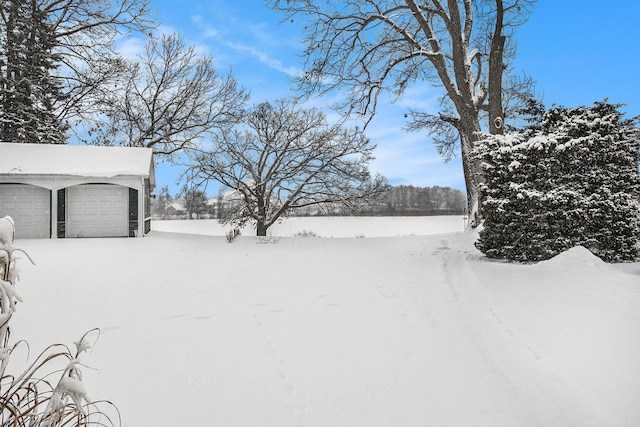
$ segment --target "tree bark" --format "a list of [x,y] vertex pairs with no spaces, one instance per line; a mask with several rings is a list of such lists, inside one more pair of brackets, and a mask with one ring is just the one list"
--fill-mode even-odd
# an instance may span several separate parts
[[263,221],[258,221],[256,227],[256,236],[260,236],[265,237],[267,234],[267,230],[268,228]]
[[460,136],[461,154],[464,175],[467,192],[467,206],[469,218],[468,226],[474,228],[478,225],[481,219],[480,212],[481,202],[480,197],[479,186],[481,178],[481,170],[479,162],[473,158],[472,151],[481,136],[481,127],[477,114],[469,116],[466,120],[462,120],[459,129]]
[[489,65],[488,80],[488,102],[489,124],[489,132],[492,134],[504,134],[504,117],[502,97],[502,81],[504,68],[503,61],[504,48],[506,37],[502,35],[503,22],[504,18],[504,9],[502,0],[496,0],[496,19],[494,33],[492,39],[488,64]]

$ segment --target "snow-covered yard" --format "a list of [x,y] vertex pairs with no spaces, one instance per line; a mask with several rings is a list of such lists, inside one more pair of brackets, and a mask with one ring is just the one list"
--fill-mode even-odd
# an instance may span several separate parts
[[[245,233],[230,245],[222,235],[212,235],[211,222],[156,223],[150,236],[140,239],[98,239],[24,240],[15,243],[29,253],[37,265],[21,262],[20,293],[24,299],[12,321],[12,339],[27,339],[34,353],[53,341],[70,344],[91,327],[101,327],[102,334],[93,351],[85,357],[85,381],[93,399],[111,399],[119,408],[125,426],[638,426],[640,417],[640,264],[607,265],[582,248],[574,248],[551,260],[530,266],[487,261],[473,246],[475,233],[454,232],[424,235],[427,231],[405,231],[394,217],[384,232],[367,231],[364,221],[343,228],[366,238],[337,238],[342,232],[325,232],[320,221],[302,229],[335,238],[286,237],[296,230],[274,232],[282,238],[260,240]],[[456,217],[455,227],[462,229],[462,218]]]
[[[322,237],[389,237],[427,235],[459,231],[464,231],[466,224],[466,217],[460,216],[418,216],[414,217],[294,217],[281,220],[268,229],[267,236],[286,237],[293,237],[299,234],[312,233],[317,236]],[[198,234],[223,236],[233,227],[221,225],[218,220],[162,221],[156,220],[152,222],[154,230],[192,234]],[[251,225],[245,225],[241,230],[242,235],[251,236],[256,234]]]

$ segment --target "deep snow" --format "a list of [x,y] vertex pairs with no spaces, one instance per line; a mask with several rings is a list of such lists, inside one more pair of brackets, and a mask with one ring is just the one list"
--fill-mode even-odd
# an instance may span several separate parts
[[[358,230],[365,238],[311,238],[291,237],[263,240],[244,235],[230,245],[223,236],[171,233],[168,229],[200,224],[211,229],[207,222],[155,223],[161,229],[142,239],[76,239],[16,241],[36,261],[36,267],[22,261],[19,291],[24,299],[12,321],[12,339],[28,339],[33,352],[52,342],[73,343],[89,328],[101,327],[101,336],[92,352],[85,357],[85,382],[93,399],[111,399],[120,409],[124,426],[529,426],[638,426],[640,417],[640,263],[609,266],[582,248],[575,248],[548,261],[529,266],[488,261],[473,246],[475,233],[452,232],[448,234],[405,236],[396,219],[388,219],[387,235],[402,237],[372,237]],[[320,222],[305,228],[319,234]]]

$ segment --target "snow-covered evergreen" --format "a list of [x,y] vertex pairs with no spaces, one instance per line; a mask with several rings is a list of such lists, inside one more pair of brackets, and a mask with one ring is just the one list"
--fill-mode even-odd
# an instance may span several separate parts
[[635,119],[623,119],[620,106],[603,101],[589,107],[567,108],[553,108],[543,113],[540,121],[523,131],[503,136],[488,136],[476,153],[482,162],[485,182],[482,188],[484,224],[476,246],[488,256],[521,261],[534,261],[548,259],[573,246],[584,246],[604,260],[615,262],[634,260],[640,258],[640,206],[637,199],[640,192],[640,175],[638,170],[640,130]]
[[56,102],[63,98],[60,84],[53,74],[61,58],[55,53],[55,39],[52,26],[47,20],[46,14],[40,10],[35,2],[26,2],[19,0],[2,1],[2,17],[0,27],[0,141],[27,143],[49,143],[66,144],[65,127],[57,117],[55,111]]

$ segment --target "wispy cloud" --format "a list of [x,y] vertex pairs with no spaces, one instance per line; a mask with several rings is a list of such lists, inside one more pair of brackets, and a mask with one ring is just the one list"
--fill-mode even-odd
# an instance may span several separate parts
[[[202,15],[192,15],[192,21],[199,31],[199,37],[203,43],[215,42],[218,53],[223,48],[229,49],[234,52],[249,56],[256,59],[267,66],[290,77],[295,77],[303,71],[294,65],[288,65],[281,59],[277,57],[277,53],[283,46],[291,43],[291,37],[283,38],[278,37],[273,25],[262,22],[255,23],[239,20],[236,16],[227,20],[218,18],[214,23],[216,27],[206,18]],[[282,56],[290,55],[290,49],[287,53]]]
[[246,53],[257,59],[262,63],[273,69],[283,73],[291,77],[299,76],[302,72],[302,70],[294,66],[286,66],[279,60],[268,55],[261,50],[255,47],[238,43],[226,43],[226,46],[237,51]]
[[216,38],[220,37],[220,32],[211,26],[206,24],[205,18],[201,15],[193,15],[191,18],[192,22],[201,30],[200,36],[204,39],[209,39]]
[[397,102],[397,105],[404,107],[407,109],[417,110],[430,113],[436,113],[440,108],[440,103],[439,99],[442,95],[442,89],[434,87],[427,83],[420,84],[415,84],[409,87],[403,95]]

